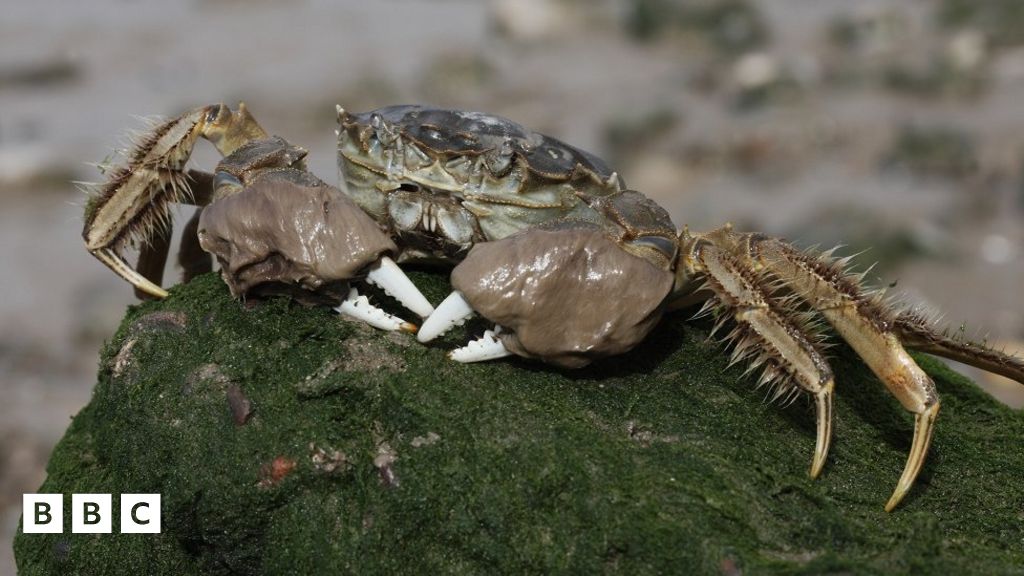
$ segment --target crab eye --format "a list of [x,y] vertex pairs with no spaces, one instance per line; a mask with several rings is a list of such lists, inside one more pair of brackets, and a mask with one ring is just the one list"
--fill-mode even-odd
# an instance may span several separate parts
[[211,107],[208,111],[205,122],[212,124],[216,124],[222,117],[230,114],[230,110],[225,105],[221,104],[220,105]]
[[503,141],[500,147],[491,154],[486,159],[488,167],[495,176],[503,176],[507,174],[511,166],[514,152],[513,145],[511,137],[506,137]]
[[388,122],[378,113],[372,114],[370,123],[378,140],[387,147],[396,141],[399,134],[396,126]]

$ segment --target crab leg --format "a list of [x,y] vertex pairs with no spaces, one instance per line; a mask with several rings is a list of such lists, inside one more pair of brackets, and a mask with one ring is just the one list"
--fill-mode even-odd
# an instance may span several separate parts
[[164,298],[168,293],[134,269],[119,255],[118,249],[133,239],[148,242],[157,227],[169,218],[168,205],[173,202],[194,201],[184,167],[198,137],[206,138],[225,156],[247,142],[268,137],[242,103],[236,113],[221,104],[195,109],[155,127],[139,141],[130,153],[128,165],[111,171],[107,181],[87,204],[83,237],[89,251],[138,290],[158,298]]
[[[161,283],[173,233],[172,222],[168,221],[163,225],[155,228],[149,240],[140,247],[136,268],[139,273],[157,286]],[[153,296],[136,287],[135,294],[139,300],[154,298]]]
[[[162,225],[154,228],[151,238],[140,246],[136,270],[155,285],[160,286],[173,234],[173,224],[169,218]],[[178,256],[179,264],[183,269],[184,282],[190,281],[193,277],[212,270],[212,261],[210,256],[200,248],[197,234],[199,215],[198,210],[187,224],[182,234]],[[193,198],[182,198],[183,202],[201,206],[208,204],[213,192],[213,174],[190,169],[188,179]],[[135,296],[141,300],[153,298],[153,296],[139,289],[135,289]]]
[[743,265],[736,257],[718,246],[710,238],[694,242],[684,263],[692,274],[703,274],[706,278],[706,286],[715,296],[706,306],[722,305],[725,312],[716,329],[731,315],[738,325],[726,339],[734,343],[733,363],[750,358],[750,370],[764,366],[759,383],[776,385],[775,398],[794,391],[793,384],[814,395],[817,425],[816,444],[809,475],[815,479],[822,471],[830,447],[834,380],[830,367],[802,328],[790,321],[786,301],[772,298],[764,278]]
[[106,265],[117,274],[132,284],[138,290],[155,297],[160,298],[166,297],[169,294],[159,286],[153,283],[141,274],[132,268],[114,251],[108,248],[102,248],[94,251],[90,251],[94,256]]
[[865,362],[907,410],[915,414],[915,428],[911,451],[900,479],[885,508],[888,512],[894,509],[909,490],[921,468],[934,430],[933,424],[940,406],[939,399],[931,379],[906,352],[896,334],[886,311],[870,298],[861,293],[857,282],[845,275],[840,267],[799,251],[780,241],[767,237],[750,235],[742,237],[746,245],[746,251],[754,262],[766,268],[816,310],[820,312]]
[[[178,253],[178,263],[182,269],[183,282],[187,283],[197,276],[212,271],[213,267],[213,261],[212,256],[203,250],[199,242],[198,233],[201,210],[197,210],[186,224],[181,236]],[[215,189],[214,174],[193,169],[188,171],[188,175],[192,192],[192,204],[201,208],[209,204],[212,200]]]
[[178,262],[182,269],[183,282],[188,283],[193,277],[212,271],[212,256],[204,251],[199,243],[198,234],[199,223],[201,212],[197,210],[187,223],[183,231],[178,253]]
[[975,342],[950,336],[940,332],[929,326],[925,319],[909,314],[902,314],[896,319],[895,328],[905,346],[914,350],[918,350],[964,363],[1014,380],[1024,385],[1024,359],[996,350]]

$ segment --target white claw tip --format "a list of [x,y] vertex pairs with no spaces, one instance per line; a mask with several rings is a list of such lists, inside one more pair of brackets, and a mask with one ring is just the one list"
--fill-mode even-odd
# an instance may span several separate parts
[[386,294],[396,299],[405,307],[423,318],[430,316],[434,311],[433,307],[412,282],[391,258],[385,256],[380,259],[379,263],[370,270],[367,276],[367,282],[377,286],[384,290]]
[[453,291],[434,311],[424,322],[417,337],[420,342],[425,343],[430,341],[445,333],[454,327],[463,324],[475,312],[459,291]]
[[452,351],[448,354],[449,358],[455,361],[465,363],[484,361],[505,357],[512,354],[506,349],[497,335],[500,331],[500,327],[496,327],[495,331],[487,330],[481,338],[470,342],[465,346]]
[[356,320],[361,321],[380,329],[392,331],[399,330],[411,333],[416,333],[416,326],[392,315],[371,304],[365,296],[360,296],[356,289],[352,288],[347,298],[335,309],[340,313]]

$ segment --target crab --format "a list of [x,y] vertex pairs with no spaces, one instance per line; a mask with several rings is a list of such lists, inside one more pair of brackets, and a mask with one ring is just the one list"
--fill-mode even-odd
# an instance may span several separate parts
[[[907,464],[885,509],[894,510],[913,485],[927,454],[940,404],[933,382],[908,353],[907,348],[961,361],[1024,383],[1024,360],[941,331],[918,313],[889,304],[881,291],[863,288],[863,278],[832,252],[801,251],[783,240],[726,226],[704,233],[678,230],[665,210],[626,184],[596,156],[493,114],[415,106],[394,106],[354,115],[338,107],[338,148],[341,189],[326,184],[306,170],[303,149],[266,133],[242,104],[236,112],[221,104],[199,108],[156,126],[133,147],[125,166],[112,169],[87,206],[83,234],[88,250],[145,296],[160,298],[167,294],[159,285],[170,241],[169,203],[182,202],[204,207],[188,224],[180,252],[186,279],[212,267],[208,254],[214,254],[233,296],[285,293],[304,302],[336,304],[338,311],[381,328],[414,332],[426,344],[476,313],[494,324],[481,338],[448,353],[454,361],[473,362],[513,355],[572,369],[636,348],[668,312],[693,308],[716,319],[711,333],[730,345],[733,363],[744,362],[779,399],[806,393],[814,399],[817,427],[810,476],[816,479],[824,469],[832,434],[832,404],[836,380],[824,352],[830,331],[844,339],[916,420]],[[398,267],[403,262],[440,262],[452,265],[452,293],[434,308]],[[423,320],[419,327],[374,307],[357,289],[363,282],[377,285]],[[207,138],[223,156],[213,174],[185,169],[197,138]],[[139,264],[134,270],[119,254],[130,243],[140,244]]]

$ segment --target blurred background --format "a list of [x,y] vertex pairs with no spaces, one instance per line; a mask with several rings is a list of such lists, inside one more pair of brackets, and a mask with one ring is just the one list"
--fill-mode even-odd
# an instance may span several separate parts
[[[49,451],[90,395],[100,347],[133,299],[130,288],[84,251],[80,235],[83,196],[71,182],[101,179],[89,162],[100,162],[125,145],[129,131],[145,128],[140,116],[170,116],[201,104],[246,101],[265,128],[310,149],[310,167],[327,181],[335,180],[334,104],[359,112],[393,103],[423,103],[495,112],[604,156],[630,184],[668,208],[677,225],[703,230],[731,221],[739,227],[787,237],[801,245],[846,245],[851,253],[869,248],[859,263],[881,262],[871,276],[944,313],[948,322],[1017,350],[1024,337],[1024,174],[1024,4],[1016,0],[632,0],[390,0],[190,1],[94,0],[87,2],[0,0],[0,437],[0,575],[15,572],[10,545],[20,515],[21,495],[39,487]],[[971,372],[1000,399],[1018,408],[1024,404],[1021,388]],[[211,148],[200,142],[194,164],[210,169],[218,159]]]

